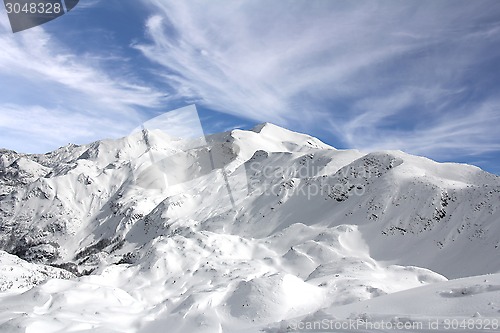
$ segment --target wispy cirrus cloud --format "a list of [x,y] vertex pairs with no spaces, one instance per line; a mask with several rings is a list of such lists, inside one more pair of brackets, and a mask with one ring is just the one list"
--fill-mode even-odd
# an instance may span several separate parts
[[[178,97],[191,98],[219,110],[261,120],[271,120],[286,124],[290,119],[299,120],[321,111],[306,107],[299,99],[307,101],[311,98],[306,95],[347,79],[364,68],[370,67],[391,57],[408,51],[413,46],[406,43],[395,45],[378,45],[367,36],[353,45],[350,34],[362,35],[365,28],[352,23],[358,20],[367,20],[371,13],[367,10],[360,10],[348,16],[339,15],[332,20],[330,6],[323,1],[321,6],[312,6],[307,2],[266,3],[262,2],[170,2],[158,0],[147,0],[146,3],[152,3],[161,13],[150,18],[145,26],[153,44],[140,44],[134,45],[149,58],[165,67],[164,77]],[[349,87],[329,87],[341,91]],[[307,110],[308,114],[297,115]]]
[[457,109],[457,115],[444,114],[433,118],[431,126],[426,126],[422,125],[409,131],[386,131],[386,137],[379,142],[373,145],[366,143],[366,146],[373,150],[382,148],[401,149],[397,147],[404,146],[406,150],[418,154],[450,157],[458,151],[473,156],[487,153],[500,151],[500,137],[497,129],[500,122],[500,101],[496,100],[492,100],[477,105],[472,110],[469,105],[466,109]]
[[100,58],[97,50],[87,55],[77,55],[41,27],[31,29],[19,34],[12,34],[6,18],[0,16],[0,44],[2,48],[0,55],[0,78],[3,83],[0,104],[0,145],[26,152],[41,152],[56,148],[63,143],[75,142],[82,143],[101,138],[125,134],[139,123],[143,116],[139,113],[140,108],[157,108],[163,99],[162,93],[141,83],[126,73],[116,74],[105,68],[109,60]]
[[53,108],[49,109],[38,105],[19,105],[1,104],[0,109],[0,142],[10,142],[5,148],[16,149],[20,152],[48,152],[62,145],[72,143],[87,143],[97,138],[111,138],[125,135],[135,123],[121,122],[112,117],[78,112],[64,108]]
[[476,154],[499,149],[500,135],[493,128],[497,122],[500,111],[494,97],[500,81],[492,72],[497,69],[500,57],[500,22],[496,19],[500,13],[500,4],[495,1],[355,1],[282,1],[276,2],[254,1],[183,1],[143,0],[155,12],[145,24],[150,43],[137,43],[133,46],[150,59],[163,67],[162,75],[176,98],[197,101],[206,107],[260,121],[271,121],[296,129],[317,133],[321,127],[341,146],[369,149],[396,148],[433,157],[447,158],[459,155]]
[[[2,86],[0,105],[0,146],[30,151],[45,133],[44,145],[35,151],[42,151],[67,142],[83,142],[127,132],[143,121],[165,110],[194,102],[201,106],[202,119],[211,119],[212,124],[203,124],[204,128],[227,128],[229,124],[269,121],[321,137],[337,147],[368,149],[399,149],[439,159],[464,160],[464,155],[484,162],[499,154],[500,134],[494,129],[500,112],[497,98],[500,31],[500,3],[494,0],[464,1],[355,1],[290,0],[267,2],[259,0],[243,1],[186,1],[142,0],[138,3],[96,1],[88,8],[81,6],[72,29],[57,38],[56,29],[71,21],[57,21],[50,30],[39,27],[13,36],[5,17],[0,17],[0,79]],[[56,125],[47,124],[47,119],[58,120],[73,129],[54,137]],[[146,13],[132,14],[131,9],[142,11],[141,4],[150,9],[150,16],[143,26],[128,27],[142,21]],[[103,17],[119,10],[114,24],[104,24]],[[208,110],[223,111],[223,116],[208,116]],[[82,18],[97,15],[90,27]],[[13,115],[27,120],[16,122]]]

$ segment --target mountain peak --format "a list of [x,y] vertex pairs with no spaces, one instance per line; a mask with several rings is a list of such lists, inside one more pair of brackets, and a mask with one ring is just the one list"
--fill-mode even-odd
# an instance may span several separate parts
[[[353,150],[336,150],[309,135],[297,133],[270,123],[263,123],[248,131],[239,130],[207,136],[204,145],[194,145],[155,130],[144,130],[116,140],[103,140],[87,145],[61,148],[47,155],[8,156],[0,153],[0,291],[31,287],[49,277],[68,278],[72,281],[52,280],[18,296],[2,298],[2,318],[13,318],[5,324],[0,317],[0,329],[12,323],[36,332],[40,321],[50,328],[55,318],[74,331],[80,329],[82,314],[97,315],[83,318],[103,331],[115,330],[116,322],[101,319],[130,317],[130,325],[142,325],[140,332],[158,331],[153,322],[168,326],[171,332],[219,331],[238,326],[260,332],[266,328],[248,325],[280,325],[284,321],[326,310],[337,313],[340,305],[352,302],[359,310],[346,312],[352,318],[365,318],[368,299],[433,283],[439,283],[433,295],[449,309],[449,300],[468,302],[463,292],[497,300],[499,292],[488,275],[488,284],[471,283],[471,287],[440,284],[451,278],[499,272],[500,262],[488,259],[498,256],[500,228],[500,179],[462,165],[443,164],[395,151],[364,153]],[[56,300],[47,315],[38,313],[46,299]],[[484,305],[480,315],[496,316],[499,308]],[[68,273],[45,265],[66,269],[76,275],[92,275],[76,280]],[[162,312],[151,312],[155,308],[162,307]]]
[[288,147],[287,150],[292,150],[293,152],[296,148],[303,147],[318,149],[335,149],[316,138],[309,135],[296,132],[274,124],[272,123],[266,122],[256,126],[249,131],[254,132],[266,138],[266,140],[278,142]]
[[261,133],[264,128],[275,128],[284,129],[284,128],[269,122],[263,122],[265,123],[261,123],[252,128],[251,131],[258,133]]

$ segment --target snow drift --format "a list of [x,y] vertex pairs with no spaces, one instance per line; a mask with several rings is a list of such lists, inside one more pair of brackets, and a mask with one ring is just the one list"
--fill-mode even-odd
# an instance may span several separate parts
[[[44,155],[27,155],[5,150],[0,152],[0,248],[7,252],[0,252],[0,331],[5,332],[163,332],[166,326],[170,332],[246,332],[293,330],[293,320],[332,318],[412,318],[447,317],[498,316],[499,306],[492,300],[498,296],[498,275],[475,277],[500,271],[498,257],[500,241],[500,178],[472,166],[437,162],[396,151],[365,153],[354,150],[337,150],[312,137],[287,130],[271,124],[262,124],[249,131],[238,130],[209,136],[203,144],[193,145],[155,130],[142,130],[122,139],[100,141],[80,146],[70,145]],[[435,311],[425,310],[424,298],[436,303]],[[481,294],[471,302],[470,295]]]

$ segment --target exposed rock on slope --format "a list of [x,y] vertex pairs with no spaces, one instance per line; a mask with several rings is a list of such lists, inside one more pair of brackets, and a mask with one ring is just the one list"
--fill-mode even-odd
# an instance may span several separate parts
[[[337,150],[309,136],[292,132],[270,124],[263,124],[250,131],[236,130],[207,137],[206,144],[195,144],[174,138],[157,131],[143,131],[118,140],[106,140],[80,146],[70,145],[44,155],[30,155],[0,151],[0,248],[29,262],[20,265],[41,279],[47,277],[71,278],[71,274],[39,265],[44,264],[65,268],[79,275],[92,275],[58,284],[53,282],[34,288],[39,295],[21,306],[9,311],[8,304],[17,304],[16,295],[5,299],[5,312],[0,317],[0,328],[35,327],[40,321],[55,320],[59,330],[77,329],[74,319],[100,295],[109,295],[109,304],[102,300],[97,315],[90,315],[83,321],[95,331],[118,332],[140,331],[152,332],[166,324],[175,332],[252,329],[329,308],[362,301],[427,284],[442,283],[451,278],[499,272],[500,261],[494,259],[500,252],[500,179],[475,167],[456,164],[443,164],[397,151],[388,151],[365,154],[354,150]],[[56,295],[60,309],[40,307]],[[111,318],[117,318],[127,313],[127,320],[118,325]],[[83,295],[80,305],[74,304],[76,294]],[[20,259],[4,254],[12,263]],[[28,313],[29,320],[18,316],[22,312]]]

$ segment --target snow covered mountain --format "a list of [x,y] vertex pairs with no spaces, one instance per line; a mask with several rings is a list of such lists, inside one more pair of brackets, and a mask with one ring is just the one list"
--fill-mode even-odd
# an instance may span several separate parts
[[[500,272],[500,178],[469,165],[442,163],[396,151],[365,153],[354,150],[337,150],[314,138],[265,123],[249,131],[236,130],[210,136],[198,142],[177,139],[157,130],[142,130],[122,139],[98,141],[85,146],[70,145],[44,155],[30,155],[0,150],[0,250],[0,265],[13,269],[0,269],[0,296],[0,331],[5,332],[33,331],[40,332],[163,332],[166,326],[169,332],[247,332],[294,330],[293,320],[329,318],[344,312],[346,318],[366,318],[366,309],[375,301],[388,304],[384,313],[379,305],[373,318],[395,318],[402,314],[388,306],[407,297],[414,299],[420,293],[443,300],[437,316],[462,316],[498,316],[500,305],[469,302],[468,296],[481,293],[485,301],[499,296],[500,276],[496,274],[484,279],[476,276]],[[447,308],[448,295],[461,289],[469,294],[455,299],[456,306]],[[428,317],[429,313],[402,310],[406,319],[413,314]],[[28,273],[37,278],[19,280]],[[48,282],[32,287],[51,277]]]

